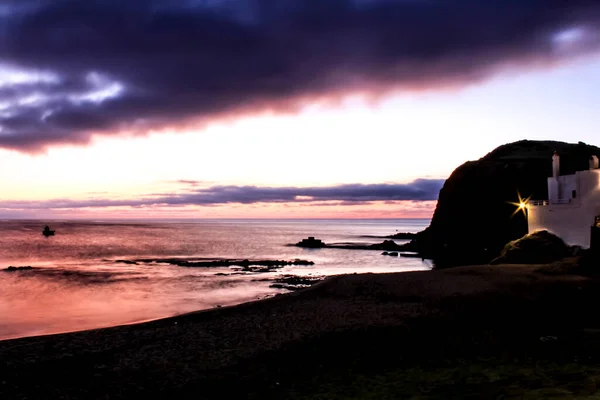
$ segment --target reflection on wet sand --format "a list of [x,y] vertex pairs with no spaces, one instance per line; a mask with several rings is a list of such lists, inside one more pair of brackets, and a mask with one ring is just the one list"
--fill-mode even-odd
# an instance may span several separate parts
[[15,337],[64,332],[125,324],[183,313],[255,300],[276,294],[278,288],[270,288],[269,282],[253,282],[248,275],[243,276],[226,274],[218,278],[205,274],[185,274],[172,274],[158,273],[153,275],[130,271],[87,271],[56,268],[34,267],[32,269],[3,273],[1,277],[4,290],[0,304],[0,340]]

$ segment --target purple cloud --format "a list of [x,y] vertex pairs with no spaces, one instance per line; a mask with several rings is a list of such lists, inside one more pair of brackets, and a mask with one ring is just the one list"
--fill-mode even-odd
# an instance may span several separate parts
[[[486,77],[504,62],[559,61],[599,49],[600,2],[589,0],[438,0],[434,1],[350,0],[233,0],[211,1],[173,0],[5,0],[0,7],[0,147],[22,151],[38,151],[53,145],[88,143],[94,134],[145,133],[148,129],[171,126],[268,108],[293,107],[299,99],[336,95],[359,90],[377,91],[383,88],[466,84]],[[578,34],[556,34],[577,28]],[[577,40],[567,52],[565,42]]]
[[162,205],[176,206],[195,205],[242,204],[271,203],[311,203],[333,201],[357,204],[378,201],[401,201],[405,200],[420,201],[437,200],[439,191],[443,185],[444,180],[434,179],[418,179],[410,183],[402,184],[351,184],[326,187],[269,187],[247,186],[214,186],[209,188],[193,189],[184,193],[150,195],[136,199],[114,199],[98,198],[82,200],[61,199],[42,201],[0,201],[0,209],[71,209],[93,207],[140,207]]

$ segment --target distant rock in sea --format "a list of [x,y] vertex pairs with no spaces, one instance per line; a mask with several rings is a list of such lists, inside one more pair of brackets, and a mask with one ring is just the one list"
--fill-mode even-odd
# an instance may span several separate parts
[[384,240],[383,242],[375,244],[361,243],[338,243],[326,244],[319,240],[315,240],[312,236],[296,244],[295,246],[310,248],[328,248],[332,249],[355,250],[372,250],[399,251],[404,250],[404,245],[398,245],[392,240]]
[[30,270],[35,269],[31,266],[17,266],[19,267],[13,266],[9,266],[8,268],[4,269],[4,271],[9,272],[19,271]]
[[366,248],[373,250],[397,251],[402,250],[402,246],[401,246],[397,244],[392,240],[385,240],[384,242],[377,244],[370,245]]
[[135,261],[129,260],[116,260],[115,263],[120,263],[130,265],[137,265],[139,264]]
[[308,237],[310,238],[304,239],[296,244],[296,246],[306,248],[322,248],[326,247],[326,244],[320,240],[313,237]]

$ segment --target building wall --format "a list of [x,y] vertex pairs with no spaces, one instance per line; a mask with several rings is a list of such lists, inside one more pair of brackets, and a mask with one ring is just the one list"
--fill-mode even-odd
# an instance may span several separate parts
[[557,202],[569,200],[573,200],[573,191],[576,191],[576,199],[582,196],[579,192],[578,187],[579,175],[569,175],[565,176],[560,176],[556,178],[548,178],[548,184],[549,202]]
[[[568,203],[560,204],[555,204],[551,201],[546,206],[528,206],[528,216],[529,232],[540,230],[549,230],[571,245],[590,246],[590,228],[594,222],[595,216],[600,215],[600,170],[594,170],[580,171],[563,182],[570,184],[565,189],[569,188],[569,192],[564,192],[570,196],[572,190],[577,190],[577,198]],[[555,178],[549,178],[549,190],[551,183]],[[571,188],[572,182],[576,182],[575,189]]]
[[595,214],[581,207],[570,207],[567,205],[558,207],[540,206],[529,206],[528,213],[529,232],[534,232],[540,230],[547,230],[562,238],[568,245],[578,245],[586,248],[590,246],[590,228]]
[[578,172],[580,184],[580,188],[579,189],[583,198],[589,198],[591,203],[597,202],[599,198],[600,194],[600,169],[596,169],[594,170],[590,170]]

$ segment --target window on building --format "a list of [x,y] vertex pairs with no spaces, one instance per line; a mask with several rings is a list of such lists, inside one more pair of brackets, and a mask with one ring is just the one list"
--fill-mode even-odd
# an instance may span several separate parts
[[594,226],[598,228],[600,228],[600,215],[595,217],[595,222]]
[[575,199],[577,198],[577,192],[576,190],[572,190],[572,198]]

